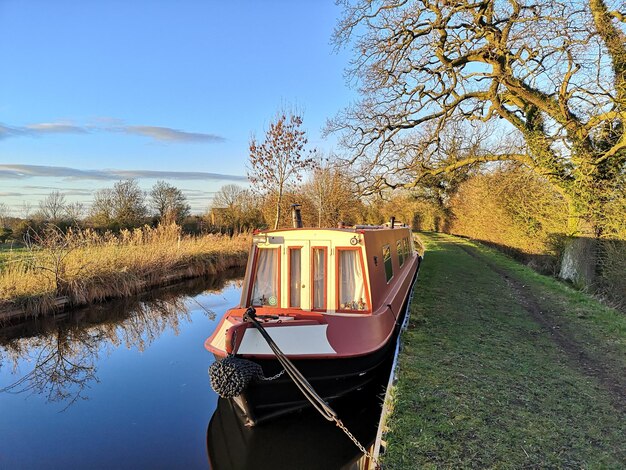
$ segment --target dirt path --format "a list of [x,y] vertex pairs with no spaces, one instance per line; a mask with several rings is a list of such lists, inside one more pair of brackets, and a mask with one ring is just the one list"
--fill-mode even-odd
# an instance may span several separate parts
[[542,305],[539,299],[519,280],[508,271],[482,256],[475,248],[464,245],[459,246],[471,256],[485,264],[504,279],[508,285],[515,299],[536,322],[540,324],[562,351],[570,365],[575,367],[587,376],[597,380],[609,394],[615,406],[626,413],[626,370],[615,370],[613,365],[603,362],[602,358],[592,356],[585,351],[585,347],[573,338],[566,334],[561,328],[563,318],[548,307]]

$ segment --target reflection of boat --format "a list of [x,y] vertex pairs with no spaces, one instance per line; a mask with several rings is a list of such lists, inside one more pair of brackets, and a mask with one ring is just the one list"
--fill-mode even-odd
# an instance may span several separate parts
[[[390,227],[359,226],[352,228],[326,229],[291,229],[260,232],[255,236],[248,264],[239,307],[229,310],[205,345],[219,360],[231,355],[254,361],[261,366],[266,377],[275,376],[282,368],[260,332],[242,318],[249,307],[254,308],[267,333],[310,383],[318,394],[328,401],[360,388],[370,381],[391,348],[421,259],[413,247],[411,232],[408,227],[394,227],[393,222]],[[307,406],[307,401],[286,374],[272,381],[253,380],[234,399],[249,425]]]
[[[330,425],[312,409],[306,410],[263,425],[251,428],[243,424],[241,412],[233,401],[220,398],[207,430],[207,451],[210,465],[213,470],[253,469],[257,470],[270,469],[274,470],[285,469],[336,469],[353,470],[369,468],[367,459],[342,432],[339,428]],[[370,446],[374,442],[381,409],[385,375],[381,373],[381,377],[374,381],[363,390],[335,402],[334,407],[345,417],[344,422],[363,444]],[[384,372],[389,372],[390,362],[386,361]]]

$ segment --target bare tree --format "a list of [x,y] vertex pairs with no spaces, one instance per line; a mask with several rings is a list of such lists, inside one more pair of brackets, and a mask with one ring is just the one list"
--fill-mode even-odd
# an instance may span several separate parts
[[39,209],[43,219],[53,222],[57,222],[61,220],[65,214],[66,208],[66,203],[65,196],[57,190],[54,190],[43,200],[39,202]]
[[113,200],[112,190],[109,188],[105,188],[96,191],[89,211],[91,222],[98,226],[106,227],[112,224],[114,215]]
[[313,170],[309,179],[303,188],[303,192],[313,204],[317,213],[317,227],[328,227],[335,226],[340,222],[352,223],[357,222],[357,214],[361,204],[356,195],[356,191],[348,175],[333,164],[328,162],[322,162]]
[[148,214],[147,209],[144,202],[145,198],[145,193],[139,187],[137,181],[133,179],[119,181],[113,185],[113,202],[115,211],[114,218],[121,226],[125,227],[139,225]]
[[274,229],[277,229],[281,218],[281,207],[284,192],[302,179],[302,172],[314,167],[314,159],[303,155],[307,143],[306,132],[300,128],[303,122],[301,116],[296,114],[283,112],[277,115],[266,132],[265,139],[261,144],[254,136],[250,141],[250,166],[248,177],[258,192],[262,194],[268,194],[273,193],[276,197]]
[[115,226],[123,228],[131,227],[140,225],[144,220],[148,213],[147,209],[144,202],[145,194],[140,188],[135,179],[129,179],[116,182],[112,189],[108,188],[97,191],[94,195],[94,200],[91,207],[91,217],[93,222],[98,225],[107,226]]
[[[521,163],[548,180],[567,199],[570,215],[570,230],[590,228],[601,234],[603,206],[614,192],[616,181],[622,178],[626,161],[626,44],[624,3],[616,0],[488,0],[484,1],[412,0],[344,0],[345,13],[335,32],[335,42],[341,46],[354,39],[355,58],[350,72],[364,98],[355,106],[347,109],[328,124],[328,131],[341,131],[343,144],[353,151],[354,159],[365,163],[364,173],[375,172],[373,187],[416,187],[424,176],[454,171],[465,166],[483,162],[513,160]],[[438,136],[451,123],[463,120],[477,124],[500,118],[523,145],[502,148],[494,143],[474,153],[461,153],[451,161],[442,158]],[[623,11],[611,11],[611,2]]]
[[261,218],[258,198],[254,197],[249,190],[246,190],[237,185],[231,184],[222,187],[214,196],[210,208],[212,214],[213,222],[219,225],[225,225],[235,230],[240,231],[247,227],[258,226],[261,222]]
[[74,202],[66,205],[65,210],[65,216],[73,223],[80,221],[84,215],[85,209],[84,204],[80,202]]
[[27,201],[23,201],[22,206],[22,210],[21,212],[23,217],[27,219],[29,218],[32,211],[32,206],[31,202]]
[[174,222],[181,223],[190,213],[190,206],[187,202],[186,198],[181,190],[171,185],[164,181],[158,181],[152,188],[150,192],[151,206],[159,218],[161,222]]
[[9,206],[5,203],[0,203],[0,228],[5,227],[7,224],[7,218],[9,217],[10,211]]

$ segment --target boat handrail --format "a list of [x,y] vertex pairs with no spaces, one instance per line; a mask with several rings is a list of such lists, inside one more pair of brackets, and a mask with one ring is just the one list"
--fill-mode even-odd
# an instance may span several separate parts
[[[352,228],[355,230],[375,230],[388,229],[391,227],[387,225],[356,225],[352,227],[345,227],[348,228]],[[397,225],[393,228],[409,228],[407,227],[409,226],[405,225],[395,224]]]

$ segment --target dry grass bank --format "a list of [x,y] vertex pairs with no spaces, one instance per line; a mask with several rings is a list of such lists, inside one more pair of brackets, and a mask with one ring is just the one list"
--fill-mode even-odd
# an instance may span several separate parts
[[28,314],[34,315],[53,311],[57,306],[59,297],[65,297],[71,306],[101,301],[108,298],[129,296],[153,286],[165,284],[174,280],[216,273],[229,268],[245,265],[250,240],[248,236],[231,237],[216,235],[207,235],[199,237],[182,235],[179,226],[172,225],[154,228],[146,227],[116,234],[109,233],[99,234],[91,230],[75,231],[64,234],[53,227],[40,234],[34,234],[38,241],[30,250],[10,256],[0,268],[0,310],[22,309]]

